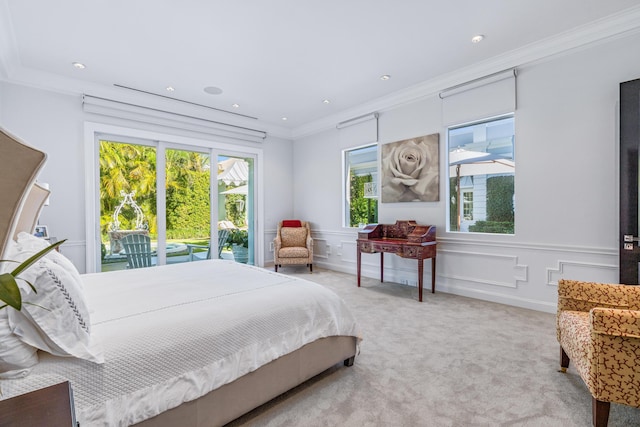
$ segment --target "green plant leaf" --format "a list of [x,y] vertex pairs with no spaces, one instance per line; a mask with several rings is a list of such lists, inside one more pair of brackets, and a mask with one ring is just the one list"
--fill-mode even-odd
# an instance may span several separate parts
[[26,283],[28,284],[35,294],[37,294],[37,291],[33,284],[28,281],[24,279],[20,279],[22,280]]
[[[65,242],[66,238],[49,246],[40,251],[18,265],[12,272],[0,274],[0,301],[1,301],[7,304],[0,307],[2,309],[8,305],[19,311],[22,307],[22,300],[19,288],[16,279],[18,275],[28,268],[39,259]],[[36,289],[32,284],[25,280],[32,290],[37,293]],[[0,260],[0,262],[4,262],[8,260]]]
[[35,254],[23,262],[11,272],[11,276],[17,277],[20,273],[28,268],[43,256],[52,250],[56,248],[62,244],[67,240],[65,239],[51,245]]
[[21,294],[14,276],[9,273],[4,273],[0,275],[0,299],[8,305],[12,307],[17,310],[21,310],[22,304]]
[[37,304],[28,302],[29,301],[25,301],[24,303],[25,305],[29,305],[43,309],[43,310],[51,312],[51,310],[47,308]]

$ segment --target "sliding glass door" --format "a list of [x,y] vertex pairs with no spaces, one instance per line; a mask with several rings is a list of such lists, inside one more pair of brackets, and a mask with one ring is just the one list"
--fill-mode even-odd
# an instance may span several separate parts
[[211,198],[210,183],[211,179],[210,154],[206,152],[166,148],[165,153],[165,252],[167,264],[198,261],[205,259],[217,258],[216,246],[217,240],[211,240]]
[[157,235],[156,188],[156,147],[108,140],[100,140],[99,145],[99,160],[100,212],[99,216],[101,243],[101,271],[107,271],[123,269],[127,266],[127,260],[124,239],[128,236],[140,236],[140,239]]
[[221,258],[232,259],[242,263],[255,264],[254,243],[255,212],[254,195],[254,178],[255,162],[253,157],[243,157],[219,154],[218,159],[218,174],[217,178],[218,196],[218,223],[219,233],[224,233],[227,237],[221,253]]
[[256,265],[255,242],[256,215],[255,192],[255,173],[257,156],[208,148],[149,140],[118,137],[108,138],[99,138],[97,154],[99,167],[99,231],[100,253],[97,271],[110,271],[131,268],[139,264],[132,261],[131,257],[144,257],[143,265],[157,265],[192,262],[208,259],[223,258]]

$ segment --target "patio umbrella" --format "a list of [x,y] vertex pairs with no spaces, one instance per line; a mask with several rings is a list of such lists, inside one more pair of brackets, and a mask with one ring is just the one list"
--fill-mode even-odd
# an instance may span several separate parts
[[458,210],[457,217],[457,222],[458,230],[460,230],[461,207],[460,194],[460,178],[463,176],[488,175],[494,174],[515,173],[515,164],[513,160],[497,154],[484,152],[470,151],[462,149],[457,149],[449,152],[450,177],[455,174],[456,178],[457,195],[456,197]]
[[221,166],[223,170],[217,177],[218,180],[223,182],[228,185],[232,184],[237,185],[247,183],[249,174],[247,162],[241,159],[232,158],[221,162]]
[[219,194],[236,194],[247,195],[248,193],[248,185],[243,185],[236,187],[222,192]]

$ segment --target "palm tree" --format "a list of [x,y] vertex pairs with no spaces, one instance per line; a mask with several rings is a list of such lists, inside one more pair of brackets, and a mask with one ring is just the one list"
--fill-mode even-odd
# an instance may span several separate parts
[[[156,162],[156,149],[151,147],[107,141],[100,141],[100,189],[101,211],[101,229],[105,234],[109,224],[112,220],[111,215],[122,200],[121,191],[129,193],[135,191],[137,203],[143,211],[153,234],[155,230],[156,202],[156,172],[155,168]],[[123,225],[130,226],[132,218],[125,213]]]

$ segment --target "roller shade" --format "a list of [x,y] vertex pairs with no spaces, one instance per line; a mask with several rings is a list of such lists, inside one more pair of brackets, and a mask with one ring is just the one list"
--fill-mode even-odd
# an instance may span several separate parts
[[377,142],[378,140],[378,113],[366,114],[368,115],[361,116],[339,123],[336,127],[339,131],[340,148],[347,148]]
[[444,127],[473,121],[516,111],[516,69],[510,69],[460,85],[442,91],[439,96],[442,100],[442,117]]
[[85,94],[83,98],[83,111],[89,113],[158,125],[180,129],[195,131],[219,137],[250,142],[263,142],[267,135],[265,131],[258,130],[212,120],[200,116],[177,113],[115,100],[108,99]]

